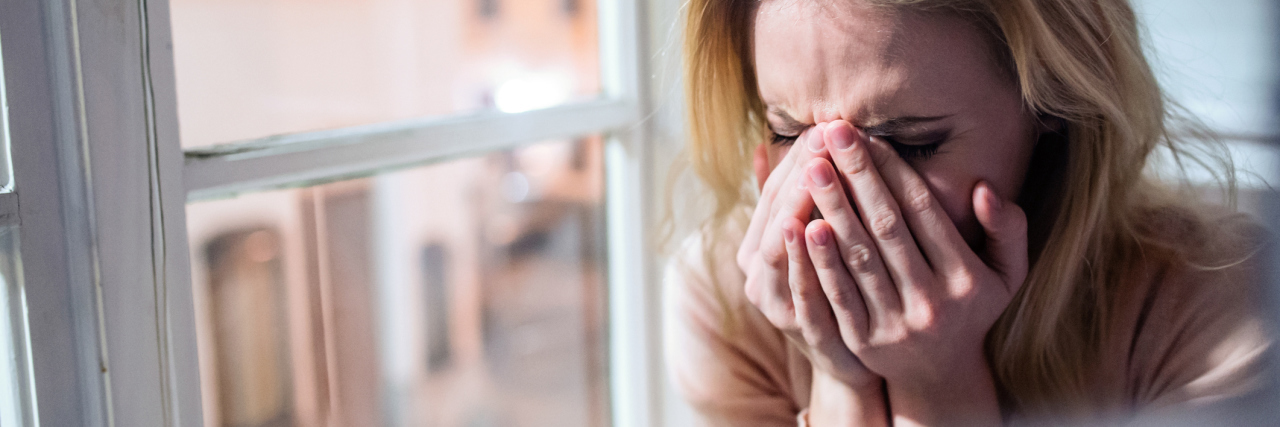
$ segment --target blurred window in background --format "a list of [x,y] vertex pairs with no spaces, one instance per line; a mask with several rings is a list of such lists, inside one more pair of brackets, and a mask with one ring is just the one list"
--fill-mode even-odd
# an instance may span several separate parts
[[608,424],[603,210],[603,159],[599,137],[549,142],[372,177],[191,204],[188,211],[206,413],[210,425],[249,426],[302,425],[597,426]]
[[[446,426],[602,426],[610,423],[604,211],[604,141],[595,135],[534,143],[397,171],[363,170],[356,179],[292,182],[287,189],[263,189],[189,204],[187,212],[205,425],[237,427],[407,425]],[[215,144],[271,144],[275,137],[329,130],[359,134],[365,125],[488,111],[515,114],[596,98],[601,92],[594,0],[321,0],[172,0],[171,9],[182,145],[192,150]],[[465,145],[472,141],[461,138],[444,142]]]
[[170,3],[182,145],[187,148],[248,140],[289,133],[323,130],[439,115],[494,109],[506,112],[528,111],[596,97],[600,92],[595,2],[591,0],[174,0]]
[[[1276,121],[1274,90],[1280,65],[1274,26],[1274,2],[1267,0],[1225,0],[1210,2],[1191,0],[1133,0],[1136,13],[1148,36],[1148,59],[1168,98],[1205,125],[1226,143],[1237,171],[1239,208],[1260,218],[1268,218],[1262,207],[1263,199],[1280,180],[1280,125]],[[1212,185],[1213,176],[1193,167],[1188,171],[1192,182]]]

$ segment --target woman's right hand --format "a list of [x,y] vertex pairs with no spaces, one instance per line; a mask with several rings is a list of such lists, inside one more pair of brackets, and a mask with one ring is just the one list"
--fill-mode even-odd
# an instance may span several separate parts
[[[872,394],[879,400],[882,379],[867,369],[844,343],[833,313],[806,248],[806,225],[815,206],[810,192],[804,188],[805,165],[815,158],[829,158],[823,138],[824,125],[820,124],[803,133],[775,169],[768,173],[745,237],[737,255],[737,262],[747,276],[744,289],[748,298],[774,326],[781,331],[804,352],[814,366],[815,383],[830,384],[833,380],[860,394]],[[758,171],[762,160],[758,150],[756,162]]]

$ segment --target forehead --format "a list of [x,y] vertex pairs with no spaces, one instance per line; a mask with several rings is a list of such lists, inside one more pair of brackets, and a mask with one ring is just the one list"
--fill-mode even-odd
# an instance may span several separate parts
[[907,113],[914,115],[950,114],[947,107],[981,95],[982,85],[1001,84],[983,38],[976,28],[962,19],[936,14],[897,11],[883,7],[870,6],[858,1],[798,0],[766,0],[760,6],[754,20],[753,47],[757,78],[762,98],[771,109],[780,109],[803,123],[844,119],[859,123]]

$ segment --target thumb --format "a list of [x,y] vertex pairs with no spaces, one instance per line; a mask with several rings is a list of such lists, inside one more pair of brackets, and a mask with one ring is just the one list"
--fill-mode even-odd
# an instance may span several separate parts
[[754,151],[753,160],[753,168],[757,181],[758,189],[761,193],[771,171],[768,158],[768,143],[759,143]]
[[1010,201],[1002,200],[987,183],[983,182],[976,186],[973,196],[973,204],[977,219],[984,229],[986,237],[985,259],[990,267],[996,270],[1003,278],[1010,293],[1016,293],[1025,280],[1028,270],[1028,252],[1027,219],[1020,207]]

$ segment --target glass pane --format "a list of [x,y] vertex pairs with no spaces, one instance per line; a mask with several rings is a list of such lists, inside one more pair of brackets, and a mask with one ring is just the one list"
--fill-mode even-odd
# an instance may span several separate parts
[[18,230],[16,226],[0,226],[0,426],[18,426],[33,425],[33,419],[30,371],[29,339],[25,298],[21,272],[18,245]]
[[602,426],[608,422],[603,206],[602,143],[595,137],[574,141],[550,142],[368,178],[191,204],[188,209],[206,426],[342,425],[511,426]]
[[595,0],[318,0],[174,0],[170,3],[182,145],[187,148],[287,133],[327,129],[409,118],[492,108],[514,113],[592,97],[599,92],[599,83]]

